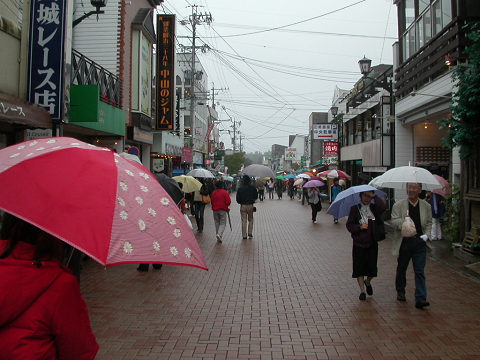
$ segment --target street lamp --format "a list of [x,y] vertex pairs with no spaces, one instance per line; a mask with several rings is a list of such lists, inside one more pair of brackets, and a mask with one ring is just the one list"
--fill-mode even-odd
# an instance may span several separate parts
[[98,20],[98,16],[99,14],[103,14],[106,12],[100,9],[106,6],[107,0],[90,0],[91,5],[97,9],[86,13],[79,18],[73,21],[73,23],[72,27],[74,27],[88,17],[95,14],[97,15],[97,22]]

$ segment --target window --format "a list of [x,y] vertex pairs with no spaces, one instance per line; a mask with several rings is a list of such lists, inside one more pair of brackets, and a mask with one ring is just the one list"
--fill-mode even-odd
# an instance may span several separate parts
[[416,23],[416,50],[420,49],[424,44],[424,34],[423,23],[422,19],[419,19]]
[[409,52],[410,56],[414,54],[415,52],[415,27],[411,27],[408,33]]
[[431,11],[429,8],[425,13],[422,18],[423,22],[424,38],[424,43],[427,43],[432,37],[432,31],[431,25],[432,27],[431,15]]
[[442,0],[442,18],[443,26],[445,26],[450,23],[452,19],[452,15],[451,0]]
[[404,29],[408,28],[413,22],[415,19],[415,5],[414,0],[405,0],[405,7],[404,11],[405,17],[405,22]]
[[441,4],[440,0],[438,0],[433,4],[432,8],[433,14],[432,12],[433,18],[433,25],[432,30],[433,30],[432,34],[433,36],[441,32],[442,28]]
[[418,0],[418,8],[419,6],[418,13],[420,14],[427,8],[428,8],[430,4],[430,0]]

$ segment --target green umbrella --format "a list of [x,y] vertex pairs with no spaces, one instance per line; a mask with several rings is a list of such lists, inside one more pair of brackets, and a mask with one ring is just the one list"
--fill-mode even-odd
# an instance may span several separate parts
[[285,177],[283,175],[280,175],[276,176],[276,179],[285,180]]

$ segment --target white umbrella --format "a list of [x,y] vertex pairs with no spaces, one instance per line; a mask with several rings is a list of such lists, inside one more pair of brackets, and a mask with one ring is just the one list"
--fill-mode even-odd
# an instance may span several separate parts
[[258,164],[253,164],[244,168],[242,172],[244,174],[250,176],[263,178],[268,177],[275,178],[275,174],[273,173],[272,169],[266,166]]
[[194,169],[187,173],[188,176],[191,176],[197,178],[215,178],[215,176],[209,171],[205,169]]
[[303,174],[300,174],[296,177],[300,178],[303,178],[310,179],[310,176],[307,174],[301,173]]
[[138,156],[124,152],[120,153],[119,154],[119,155],[127,159],[135,162],[139,164],[143,165],[141,161]]
[[379,188],[386,187],[384,188],[406,189],[407,183],[422,183],[422,190],[429,190],[438,189],[443,187],[437,179],[427,170],[419,167],[409,166],[403,166],[391,169],[370,181],[369,185]]

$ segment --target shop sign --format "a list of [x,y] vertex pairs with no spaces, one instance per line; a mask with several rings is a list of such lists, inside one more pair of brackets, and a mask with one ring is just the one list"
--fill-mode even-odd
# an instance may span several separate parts
[[175,78],[174,74],[175,54],[175,15],[158,15],[157,20],[157,68],[156,79],[157,99],[156,130],[173,130],[174,124],[174,114]]
[[296,159],[296,148],[286,148],[285,151],[285,160],[287,161],[291,161]]
[[136,141],[148,144],[153,144],[153,133],[146,131],[142,130],[134,125],[133,130],[133,140]]
[[63,97],[64,63],[65,5],[66,0],[32,0],[31,5],[29,44],[27,91],[28,101],[36,104],[44,108],[50,113],[52,120],[59,122],[62,120]]
[[165,167],[164,159],[158,158],[153,158],[152,161],[152,167],[153,171],[158,173],[163,171]]
[[338,155],[338,143],[335,141],[324,141],[324,149],[323,153],[325,156]]
[[25,130],[25,140],[31,140],[35,139],[52,137],[52,130],[50,129],[29,129]]
[[313,125],[313,139],[320,140],[336,140],[338,137],[338,128],[336,124],[317,124]]
[[186,148],[185,146],[182,150],[182,156],[181,160],[182,162],[191,163],[193,162],[193,150],[190,148]]
[[193,155],[193,163],[196,164],[203,164],[203,154],[201,153],[197,153],[196,151]]
[[179,146],[166,143],[165,146],[165,152],[166,154],[178,157],[181,157],[182,155],[182,150],[183,148]]

